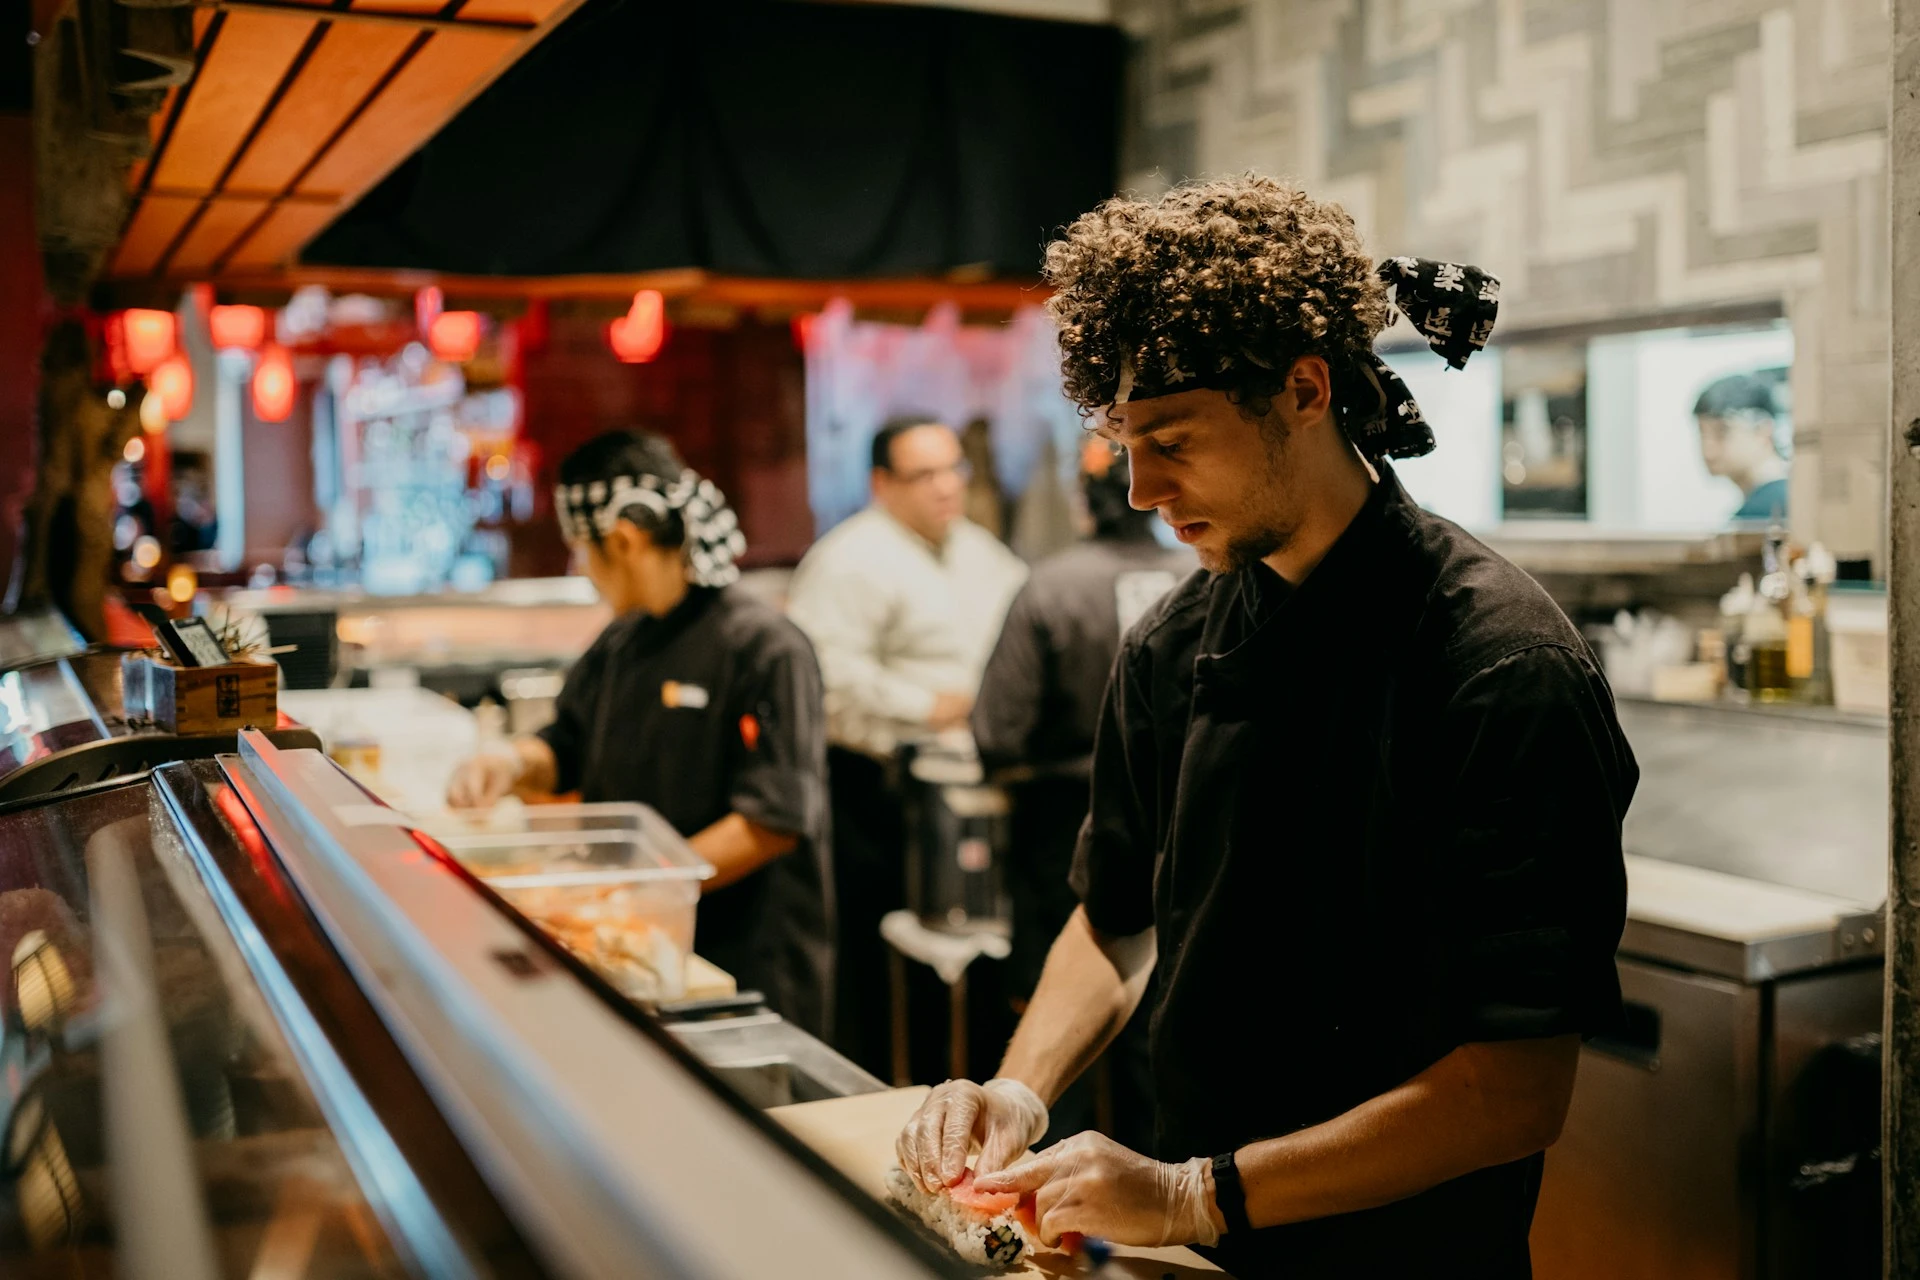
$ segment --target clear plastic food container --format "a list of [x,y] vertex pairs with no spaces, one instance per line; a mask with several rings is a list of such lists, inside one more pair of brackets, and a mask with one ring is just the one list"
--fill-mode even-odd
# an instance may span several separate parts
[[680,999],[686,990],[686,958],[692,953],[700,885],[714,870],[655,810],[640,804],[608,803],[576,805],[504,805],[473,815],[443,813],[420,819],[421,825],[478,877],[630,998],[649,1003]]

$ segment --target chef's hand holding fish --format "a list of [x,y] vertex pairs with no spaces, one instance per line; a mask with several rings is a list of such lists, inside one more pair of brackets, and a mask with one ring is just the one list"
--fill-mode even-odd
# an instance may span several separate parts
[[949,1080],[935,1088],[895,1140],[899,1167],[929,1192],[955,1185],[967,1171],[967,1159],[976,1142],[981,1150],[974,1169],[978,1175],[1004,1169],[1047,1131],[1048,1108],[1029,1086],[1017,1080],[1001,1077],[980,1084],[965,1080]]
[[1049,1246],[1059,1245],[1063,1235],[1075,1233],[1119,1244],[1153,1247],[1190,1244],[1215,1245],[1226,1226],[1215,1202],[1211,1163],[1205,1156],[1170,1165],[1139,1155],[1100,1133],[1084,1132],[1062,1141],[1003,1170],[977,1178],[974,1185],[983,1193],[1032,1195],[1040,1238]]

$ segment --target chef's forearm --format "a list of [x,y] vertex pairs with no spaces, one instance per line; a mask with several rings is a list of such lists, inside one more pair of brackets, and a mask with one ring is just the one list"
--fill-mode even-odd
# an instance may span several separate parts
[[558,780],[558,763],[552,748],[543,738],[530,735],[515,738],[512,742],[513,753],[519,764],[520,772],[514,784],[514,793],[524,798],[548,797],[555,793]]
[[1076,909],[1049,952],[1038,986],[1015,1032],[998,1074],[1023,1081],[1050,1106],[1101,1053],[1126,1024],[1142,996],[1154,962],[1153,931],[1129,938],[1111,938],[1095,933],[1082,909]]
[[1556,1141],[1571,1093],[1579,1046],[1576,1035],[1556,1038],[1463,1046],[1404,1084],[1325,1123],[1239,1149],[1237,1157],[1250,1225],[1260,1228],[1359,1211],[1400,1200],[1476,1170],[1526,1158]]
[[737,882],[749,874],[793,849],[798,842],[795,836],[762,826],[738,813],[731,813],[689,838],[689,843],[697,853],[715,868],[715,874],[702,884],[702,892],[710,892]]

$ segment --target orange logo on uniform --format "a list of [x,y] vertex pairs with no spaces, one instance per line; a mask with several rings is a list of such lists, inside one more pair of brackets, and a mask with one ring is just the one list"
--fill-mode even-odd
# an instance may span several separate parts
[[741,717],[739,724],[740,733],[744,744],[749,752],[756,751],[760,736],[760,725],[756,717],[750,713]]

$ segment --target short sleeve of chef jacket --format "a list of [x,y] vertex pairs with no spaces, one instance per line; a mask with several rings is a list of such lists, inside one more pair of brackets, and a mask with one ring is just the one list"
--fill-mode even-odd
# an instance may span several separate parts
[[1615,956],[1626,915],[1626,884],[1621,842],[1622,821],[1638,779],[1637,767],[1615,717],[1611,694],[1589,655],[1559,644],[1539,644],[1504,657],[1466,680],[1442,714],[1433,759],[1434,785],[1424,791],[1437,799],[1432,871],[1439,950],[1436,973],[1446,1027],[1461,1043],[1609,1031],[1621,1015]]
[[553,752],[556,765],[556,794],[578,791],[582,784],[586,753],[593,733],[597,730],[596,718],[608,654],[625,625],[624,620],[616,620],[603,630],[586,652],[569,669],[555,704],[555,719],[537,733]]
[[731,773],[730,808],[750,820],[772,830],[818,841],[826,826],[825,759],[826,750],[822,676],[811,645],[797,627],[781,619],[754,640],[754,652],[739,667],[740,677],[729,691],[728,710],[737,731],[729,738],[736,756]]

